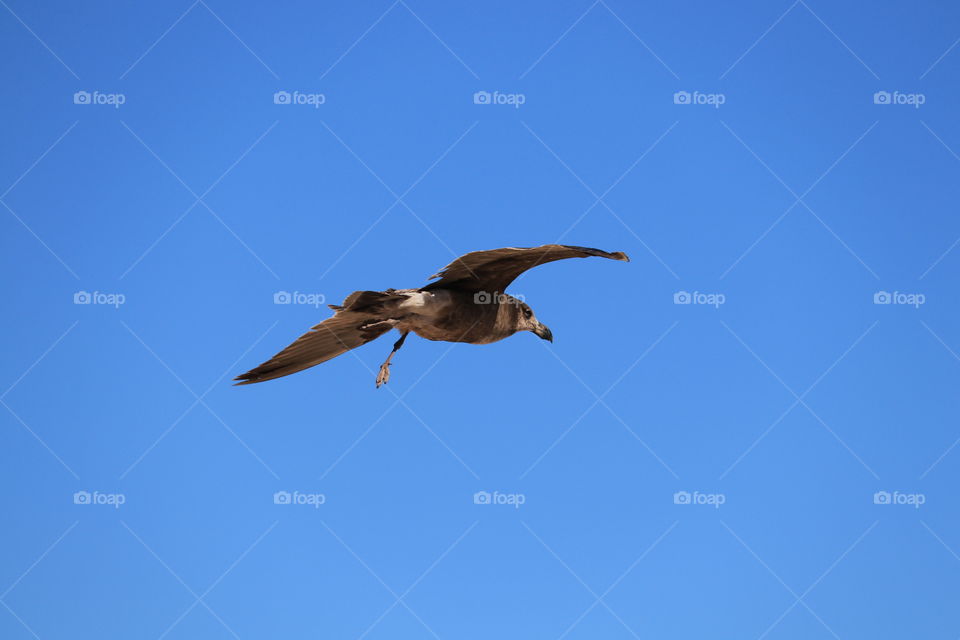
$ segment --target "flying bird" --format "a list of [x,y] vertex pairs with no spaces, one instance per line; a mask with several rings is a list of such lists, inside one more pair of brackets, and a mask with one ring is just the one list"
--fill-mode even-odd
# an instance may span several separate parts
[[313,328],[266,362],[235,378],[238,385],[252,384],[289,375],[322,363],[373,340],[395,328],[402,334],[376,376],[377,388],[389,380],[391,359],[400,348],[410,332],[428,340],[485,344],[496,342],[521,331],[529,331],[541,338],[552,342],[552,331],[538,320],[528,304],[505,293],[506,287],[522,273],[540,264],[568,258],[599,257],[628,262],[629,258],[622,252],[607,252],[592,248],[552,244],[529,248],[504,248],[468,253],[458,258],[429,279],[440,278],[419,289],[388,289],[384,291],[358,291],[349,295],[341,305],[328,305],[336,313]]

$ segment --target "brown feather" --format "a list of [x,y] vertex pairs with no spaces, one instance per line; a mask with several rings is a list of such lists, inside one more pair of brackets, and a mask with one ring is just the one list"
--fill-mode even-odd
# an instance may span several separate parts
[[389,323],[369,328],[363,328],[366,324],[375,323],[379,319],[367,314],[346,311],[340,312],[315,326],[269,360],[249,371],[235,378],[237,385],[251,384],[281,377],[300,371],[324,362],[373,340],[389,331],[392,327]]
[[432,277],[441,279],[425,286],[424,291],[440,288],[453,288],[471,291],[503,292],[507,286],[523,272],[540,264],[568,258],[599,257],[622,261],[630,261],[624,252],[607,252],[598,249],[574,246],[552,244],[529,248],[504,248],[492,250],[472,252],[458,258]]

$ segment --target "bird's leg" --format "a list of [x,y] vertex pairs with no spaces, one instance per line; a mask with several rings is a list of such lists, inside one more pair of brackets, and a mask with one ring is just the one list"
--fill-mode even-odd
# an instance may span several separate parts
[[377,388],[388,382],[390,375],[389,367],[392,356],[400,349],[403,344],[405,339],[410,331],[405,331],[395,343],[391,352],[384,363],[381,366],[376,378],[376,384]]

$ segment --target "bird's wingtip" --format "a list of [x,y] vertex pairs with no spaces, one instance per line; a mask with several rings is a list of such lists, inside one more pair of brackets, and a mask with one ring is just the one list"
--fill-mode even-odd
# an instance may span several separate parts
[[630,258],[625,253],[621,251],[617,251],[612,254],[614,258],[619,261],[630,262]]

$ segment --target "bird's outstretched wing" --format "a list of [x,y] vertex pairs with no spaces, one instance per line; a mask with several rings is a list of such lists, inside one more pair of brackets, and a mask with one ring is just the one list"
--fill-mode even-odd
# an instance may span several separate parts
[[503,292],[510,283],[523,272],[540,264],[568,258],[593,256],[622,261],[630,261],[624,252],[607,252],[598,249],[574,246],[551,244],[529,248],[504,248],[492,250],[472,252],[458,258],[432,277],[441,279],[428,285],[423,289],[452,288],[473,291]]
[[266,362],[235,378],[238,385],[252,384],[285,376],[308,368],[324,362],[373,340],[392,329],[392,324],[367,314],[349,311],[339,311],[336,315],[321,322]]

